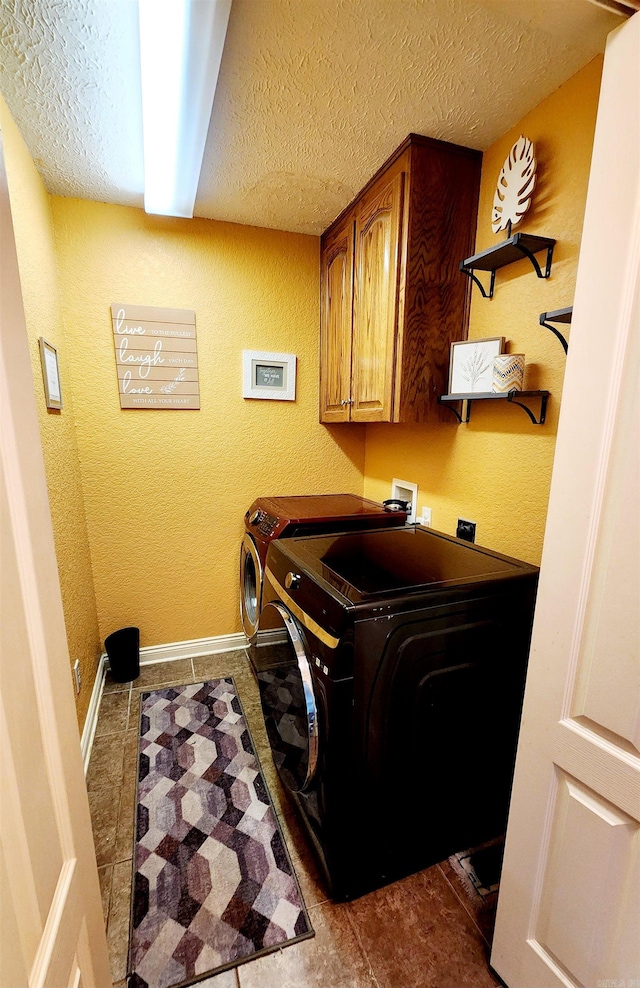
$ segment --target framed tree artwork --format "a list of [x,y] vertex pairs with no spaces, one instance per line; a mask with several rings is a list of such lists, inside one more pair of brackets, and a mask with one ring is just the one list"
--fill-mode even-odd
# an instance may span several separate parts
[[461,341],[452,343],[451,348],[449,382],[449,394],[468,394],[491,393],[493,383],[493,358],[503,352],[505,341],[504,337]]

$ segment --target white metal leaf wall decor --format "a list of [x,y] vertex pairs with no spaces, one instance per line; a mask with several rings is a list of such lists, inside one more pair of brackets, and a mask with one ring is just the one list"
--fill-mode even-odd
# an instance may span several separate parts
[[509,152],[500,173],[494,198],[492,216],[492,229],[495,234],[503,229],[508,229],[508,236],[511,236],[511,227],[517,225],[530,206],[533,191],[535,186],[537,162],[535,158],[533,142],[521,135]]

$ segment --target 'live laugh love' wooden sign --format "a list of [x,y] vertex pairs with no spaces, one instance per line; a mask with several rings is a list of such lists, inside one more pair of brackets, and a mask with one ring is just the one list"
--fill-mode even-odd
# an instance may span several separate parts
[[162,308],[119,304],[111,305],[115,351],[121,408],[182,409],[200,409],[195,317],[194,310]]

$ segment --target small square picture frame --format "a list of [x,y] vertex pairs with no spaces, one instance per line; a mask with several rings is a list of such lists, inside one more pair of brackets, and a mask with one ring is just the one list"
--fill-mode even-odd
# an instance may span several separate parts
[[450,351],[449,394],[467,394],[488,393],[492,392],[493,376],[493,360],[495,356],[503,353],[505,344],[505,337],[496,337],[452,342]]
[[55,347],[40,336],[39,343],[46,407],[52,409],[59,410],[63,407],[60,382],[57,351]]
[[296,392],[296,354],[291,354],[260,351],[243,350],[243,398],[294,401]]

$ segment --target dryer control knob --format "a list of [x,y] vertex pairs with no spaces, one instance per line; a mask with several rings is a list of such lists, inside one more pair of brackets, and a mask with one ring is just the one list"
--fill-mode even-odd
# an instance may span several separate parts
[[265,511],[261,509],[257,509],[249,516],[249,524],[253,525],[260,522],[265,516]]
[[285,585],[286,589],[290,590],[294,590],[299,587],[301,582],[301,578],[299,574],[293,572],[289,572],[285,578]]

